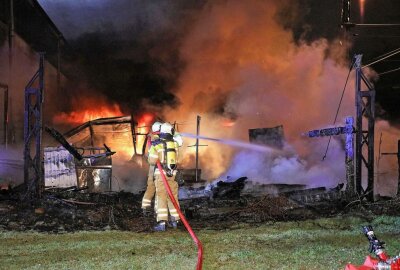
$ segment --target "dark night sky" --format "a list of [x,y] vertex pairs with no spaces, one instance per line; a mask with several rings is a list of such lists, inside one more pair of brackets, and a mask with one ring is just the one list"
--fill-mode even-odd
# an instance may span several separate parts
[[[297,39],[305,39],[310,41],[322,37],[330,39],[334,39],[344,31],[338,27],[340,17],[341,1],[332,1],[300,0],[298,6],[302,11],[299,20],[289,26],[294,30],[294,34]],[[355,54],[363,54],[363,64],[367,64],[373,61],[378,57],[386,53],[394,50],[400,47],[400,25],[396,26],[356,26],[348,30],[349,38],[353,44],[349,54],[349,58]],[[392,0],[365,0],[364,12],[365,12],[363,19],[360,13],[360,1],[353,1],[351,3],[351,14],[350,21],[357,24],[400,24],[400,1]],[[400,70],[382,75],[375,81],[377,108],[382,108],[376,112],[383,118],[391,120],[394,123],[399,124],[400,112],[399,106],[400,102]],[[384,72],[399,68],[400,66],[400,53],[374,65],[372,67],[378,74]]]
[[[134,112],[142,109],[137,100],[143,100],[151,104],[168,104],[174,106],[179,102],[175,97],[173,91],[185,63],[180,59],[178,50],[183,36],[189,31],[198,11],[206,6],[207,1],[182,0],[178,1],[147,1],[131,0],[71,1],[39,0],[41,4],[64,34],[69,43],[68,48],[64,55],[66,63],[64,67],[65,73],[76,80],[84,80],[110,98],[120,103],[124,109]],[[325,0],[286,0],[284,6],[276,17],[287,29],[291,29],[296,42],[310,42],[322,37],[331,41],[344,33],[340,26],[341,1]],[[376,57],[400,47],[400,26],[390,27],[356,27],[349,30],[349,37],[353,44],[349,54],[360,53],[364,55],[362,63],[369,63]],[[365,0],[365,16],[361,19],[359,1],[352,0],[351,21],[355,23],[400,23],[400,0]],[[383,117],[399,124],[400,110],[397,105],[400,101],[399,71],[382,75],[376,83],[378,107],[383,108],[377,112]],[[373,66],[374,70],[380,73],[400,67],[400,54]]]

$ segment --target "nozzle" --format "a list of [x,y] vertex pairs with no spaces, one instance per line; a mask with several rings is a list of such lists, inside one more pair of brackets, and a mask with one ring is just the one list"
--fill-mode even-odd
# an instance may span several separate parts
[[362,230],[365,235],[369,240],[369,234],[370,234],[374,235],[373,228],[371,225],[366,225],[368,226],[362,226]]
[[381,258],[382,257],[383,258],[385,253],[384,252],[384,246],[385,242],[379,240],[376,236],[371,225],[366,225],[368,226],[363,226],[362,229],[363,232],[368,239],[370,244],[369,248],[369,252],[373,253],[379,257]]

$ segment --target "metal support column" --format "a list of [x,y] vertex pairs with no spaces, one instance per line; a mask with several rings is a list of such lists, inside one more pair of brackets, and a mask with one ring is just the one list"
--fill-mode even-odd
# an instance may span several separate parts
[[341,20],[342,26],[350,22],[350,13],[351,5],[350,0],[342,0]]
[[196,167],[195,175],[196,183],[198,180],[198,167],[199,159],[198,155],[199,141],[200,125],[200,122],[201,118],[198,114],[197,118],[197,122],[196,135],[196,157],[195,155]]
[[[346,142],[345,149],[346,155],[345,159],[346,173],[346,193],[350,196],[354,194],[355,190],[354,181],[354,148],[353,137],[352,133],[347,132],[346,135]],[[352,117],[347,117],[346,120],[346,126],[348,131],[351,128],[353,131],[354,118]]]
[[[356,74],[355,87],[356,113],[356,148],[355,177],[355,184],[356,192],[360,195],[365,194],[368,200],[372,201],[374,197],[374,135],[375,113],[375,91],[370,83],[363,73],[361,65],[362,55],[355,55],[354,65]],[[362,187],[362,165],[364,164],[368,174],[367,179],[367,187],[365,192]],[[367,118],[367,129],[363,131],[363,117]],[[368,90],[361,90],[361,85],[362,81],[367,86]],[[362,154],[366,153],[367,158]]]
[[133,147],[134,151],[133,156],[137,155],[137,149],[136,145],[137,141],[136,129],[137,123],[135,122],[133,114],[131,114],[130,124],[131,128],[131,132],[132,138]]
[[42,171],[42,155],[41,151],[42,135],[42,108],[44,92],[44,53],[40,53],[39,69],[32,78],[25,88],[25,100],[24,123],[24,182],[27,190],[27,194],[30,198],[35,197],[40,197],[44,187]]

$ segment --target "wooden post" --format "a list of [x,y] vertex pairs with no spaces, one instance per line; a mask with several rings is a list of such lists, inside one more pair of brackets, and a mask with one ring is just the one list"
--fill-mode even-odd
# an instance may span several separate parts
[[197,122],[196,135],[196,171],[195,178],[197,183],[198,179],[198,165],[199,161],[198,156],[199,138],[198,138],[200,130],[200,122],[201,118],[198,114],[197,118]]

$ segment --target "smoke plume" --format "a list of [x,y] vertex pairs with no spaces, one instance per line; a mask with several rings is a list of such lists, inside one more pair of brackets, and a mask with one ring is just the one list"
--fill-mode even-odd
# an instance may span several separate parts
[[[97,95],[103,95],[109,99],[110,103],[117,102],[125,114],[140,113],[148,106],[159,107],[178,105],[172,90],[175,86],[181,70],[184,66],[184,62],[180,58],[178,52],[182,37],[188,30],[192,20],[194,10],[203,5],[203,1],[158,1],[123,0],[115,1],[108,0],[96,1],[66,1],[40,0],[41,4],[64,34],[68,42],[63,51],[62,69],[70,80],[77,83],[68,87],[68,91],[79,97],[82,92],[82,85],[88,85],[87,93],[95,91]],[[67,113],[75,109],[72,103],[62,110]]]
[[[200,162],[204,179],[231,176],[247,176],[261,182],[303,183],[312,186],[331,186],[344,181],[344,137],[333,137],[326,160],[322,161],[329,138],[306,138],[300,135],[306,131],[330,126],[333,122],[349,67],[348,57],[350,46],[338,33],[340,18],[340,1],[285,0],[281,1],[234,0],[218,1],[130,1],[126,0],[81,1],[77,3],[40,0],[53,18],[70,41],[70,45],[75,53],[67,61],[66,73],[88,83],[92,89],[108,98],[111,104],[118,103],[124,113],[147,111],[162,112],[165,120],[177,121],[179,132],[196,133],[196,116],[201,115],[201,134],[210,137],[248,141],[248,129],[283,125],[286,140],[285,153],[262,154],[212,142],[204,142],[207,146],[200,146]],[[351,73],[336,125],[343,125],[345,116],[354,115],[354,77]],[[377,132],[382,125],[385,134],[382,146],[393,149],[398,132],[386,123],[377,127]],[[194,167],[194,147],[183,147],[182,152],[183,159],[182,166]],[[379,181],[393,180],[393,167],[391,177],[380,177]],[[186,139],[185,146],[193,144],[194,140]],[[384,167],[383,157],[379,167]]]
[[[312,186],[332,186],[345,181],[343,136],[333,138],[326,160],[321,161],[326,149],[328,138],[307,138],[300,136],[304,131],[326,127],[332,124],[349,68],[349,64],[346,58],[348,47],[339,45],[338,40],[319,39],[309,42],[293,39],[293,32],[282,24],[282,5],[274,1],[221,1],[208,3],[199,13],[198,18],[189,33],[185,36],[180,49],[180,56],[187,63],[179,78],[176,94],[181,104],[177,109],[165,111],[168,119],[176,119],[184,123],[179,126],[181,130],[194,133],[196,114],[202,115],[201,133],[211,137],[248,140],[248,128],[274,127],[283,123],[288,152],[285,156],[264,154],[234,149],[207,141],[208,146],[200,148],[200,161],[205,177],[214,178],[220,176],[247,176],[265,183],[269,182],[302,183]],[[354,114],[354,79],[351,75],[343,100],[336,125],[343,125],[345,117]],[[185,152],[187,158],[184,164],[193,164],[193,148]],[[228,120],[234,123],[230,128],[223,124]]]

